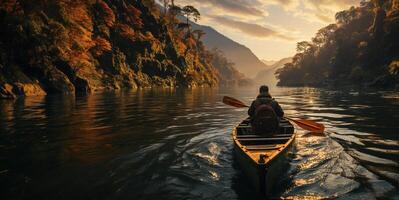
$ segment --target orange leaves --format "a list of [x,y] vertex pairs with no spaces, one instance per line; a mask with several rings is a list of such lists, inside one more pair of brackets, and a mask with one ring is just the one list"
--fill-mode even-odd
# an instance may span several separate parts
[[175,46],[177,51],[180,55],[184,54],[185,51],[187,47],[183,41],[181,40],[176,40],[175,42]]
[[114,13],[110,7],[104,1],[100,0],[98,2],[97,0],[97,5],[98,5],[100,9],[98,10],[101,12],[101,16],[102,16],[105,23],[108,27],[112,27],[113,26],[115,21],[115,17]]
[[160,43],[158,39],[154,37],[152,33],[148,31],[145,33],[146,40],[147,40],[154,43]]
[[59,2],[66,10],[67,16],[71,23],[69,29],[69,35],[72,43],[74,47],[73,50],[80,52],[85,52],[95,45],[92,40],[93,28],[93,20],[87,7],[83,2],[77,1],[64,0]]
[[68,39],[68,49],[65,53],[65,56],[68,61],[68,64],[74,69],[79,69],[85,66],[90,66],[91,61],[91,57],[89,52],[92,48],[96,46],[96,42],[93,39],[93,19],[91,15],[90,9],[88,6],[88,2],[83,1],[67,0],[60,0],[57,2],[64,10],[64,17],[67,18],[69,23],[65,25],[67,29]]
[[145,35],[145,39],[150,43],[151,47],[152,50],[156,52],[161,51],[162,45],[160,41],[155,37],[153,35],[151,32],[147,31]]
[[120,35],[124,38],[130,40],[132,42],[136,41],[135,40],[135,35],[136,35],[134,30],[129,26],[125,24],[117,24],[116,26],[118,30]]
[[142,28],[143,24],[141,17],[142,12],[133,6],[131,5],[130,5],[126,8],[127,10],[126,21],[131,24],[135,26],[137,28]]
[[196,42],[194,38],[192,37],[188,37],[186,40],[186,45],[190,48],[194,48],[196,46]]
[[109,41],[103,38],[99,37],[95,38],[97,39],[94,39],[95,46],[91,49],[93,53],[95,56],[99,56],[106,52],[107,52],[111,51],[112,47],[112,46]]
[[65,0],[60,2],[61,6],[65,8],[69,19],[70,20],[85,29],[86,29],[91,32],[93,29],[93,20],[88,9],[86,4],[80,1]]

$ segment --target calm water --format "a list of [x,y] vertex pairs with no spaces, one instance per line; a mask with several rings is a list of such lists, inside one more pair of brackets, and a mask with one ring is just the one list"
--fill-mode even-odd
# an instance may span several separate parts
[[[256,89],[204,89],[186,90],[165,89],[161,90],[143,90],[128,92],[110,92],[81,97],[67,97],[57,96],[37,97],[0,102],[0,199],[210,199],[258,199],[254,193],[234,160],[230,135],[233,126],[246,116],[246,109],[235,109],[224,105],[220,102],[222,95],[230,95],[249,103],[257,93]],[[290,166],[274,195],[275,198],[399,199],[399,94],[391,92],[347,91],[343,92],[303,88],[291,89],[278,88],[271,92],[290,116],[304,117],[322,122],[327,126],[327,137],[314,137],[301,130],[296,141],[295,150],[290,158]]]

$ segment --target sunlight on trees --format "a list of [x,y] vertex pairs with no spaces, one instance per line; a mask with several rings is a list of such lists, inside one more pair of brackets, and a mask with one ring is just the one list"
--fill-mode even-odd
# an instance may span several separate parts
[[360,7],[352,7],[347,10],[341,11],[336,14],[336,24],[331,24],[319,30],[315,36],[311,41],[302,41],[297,44],[297,54],[293,57],[293,61],[285,65],[285,67],[277,71],[276,75],[280,81],[279,85],[301,86],[303,85],[318,86],[335,84],[337,85],[356,84],[381,85],[392,82],[387,80],[399,80],[397,76],[397,66],[392,60],[398,59],[399,45],[398,46],[399,22],[398,5],[397,0],[382,1],[378,0],[372,1],[363,1]]

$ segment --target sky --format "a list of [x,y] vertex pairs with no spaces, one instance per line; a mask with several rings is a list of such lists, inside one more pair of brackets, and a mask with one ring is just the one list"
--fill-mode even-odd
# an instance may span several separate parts
[[285,57],[289,57],[294,55],[296,51],[296,43],[300,41],[310,40],[320,28],[324,27],[334,22],[334,17],[336,12],[350,8],[350,7],[359,5],[360,0],[175,0],[176,4],[181,6],[188,5],[192,5],[200,11],[201,17],[199,24],[211,26],[219,32],[240,43],[251,49],[260,59],[269,60],[278,60]]

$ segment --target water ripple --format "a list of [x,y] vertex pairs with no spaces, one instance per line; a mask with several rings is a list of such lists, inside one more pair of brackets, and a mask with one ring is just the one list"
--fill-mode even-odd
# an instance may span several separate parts
[[[249,104],[256,95],[257,89],[249,88],[206,89],[201,88],[192,90],[180,89],[154,89],[120,92],[107,92],[80,97],[51,96],[20,99],[16,101],[0,101],[0,193],[11,199],[25,199],[33,196],[40,199],[84,199],[88,197],[96,199],[262,199],[253,190],[234,159],[231,135],[232,128],[246,116],[246,108],[232,108],[221,103],[223,95],[234,96]],[[398,115],[399,105],[396,93],[376,91],[338,91],[309,88],[272,88],[272,94],[280,103],[288,116],[315,120],[325,124],[327,128],[326,137],[317,137],[301,130],[295,142],[295,150],[290,154],[288,170],[278,183],[279,187],[272,198],[299,199],[399,199],[399,154]]]

